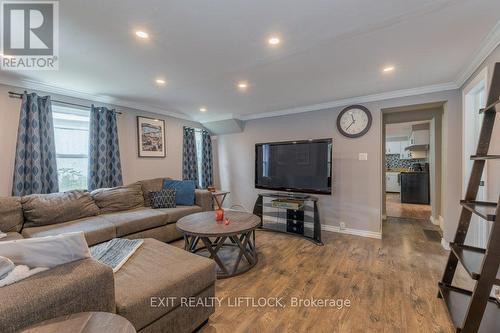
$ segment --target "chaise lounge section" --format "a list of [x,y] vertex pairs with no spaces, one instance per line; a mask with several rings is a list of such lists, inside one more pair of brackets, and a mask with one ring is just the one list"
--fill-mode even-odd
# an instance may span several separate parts
[[[128,319],[139,332],[191,332],[207,320],[214,308],[205,302],[205,306],[187,307],[181,305],[181,298],[209,298],[215,296],[215,265],[213,261],[193,254],[164,243],[178,239],[181,235],[176,231],[175,222],[181,217],[197,212],[213,209],[210,191],[196,190],[195,205],[164,209],[149,208],[148,191],[160,191],[164,179],[158,178],[111,189],[101,189],[93,192],[73,191],[55,194],[0,198],[0,230],[7,232],[8,236],[0,241],[54,235],[70,232],[83,231],[90,246],[118,237],[146,239],[142,245],[115,274],[110,268],[92,259],[79,260],[35,275],[12,285],[0,288],[0,315],[0,332],[16,331],[44,320],[78,312],[93,311],[114,312]],[[153,307],[154,301],[173,296],[173,302]]]

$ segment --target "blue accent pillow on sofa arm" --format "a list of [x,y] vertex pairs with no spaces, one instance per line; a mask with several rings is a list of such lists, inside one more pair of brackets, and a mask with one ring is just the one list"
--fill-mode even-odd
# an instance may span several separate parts
[[180,180],[164,179],[163,184],[164,189],[176,189],[176,194],[175,196],[177,205],[186,205],[190,206],[195,204],[195,191],[196,185],[194,181],[190,180]]

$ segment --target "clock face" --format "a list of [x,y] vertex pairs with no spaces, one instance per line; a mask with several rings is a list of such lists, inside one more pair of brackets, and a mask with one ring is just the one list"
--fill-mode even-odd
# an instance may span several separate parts
[[372,121],[372,117],[370,111],[366,107],[359,105],[354,105],[348,107],[341,111],[337,119],[337,128],[344,136],[352,138],[360,137],[367,133],[371,126]]

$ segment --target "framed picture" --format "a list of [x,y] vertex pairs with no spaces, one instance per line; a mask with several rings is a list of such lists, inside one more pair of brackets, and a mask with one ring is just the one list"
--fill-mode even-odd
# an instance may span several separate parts
[[138,157],[157,157],[162,158],[166,157],[165,121],[152,118],[137,116],[138,140]]

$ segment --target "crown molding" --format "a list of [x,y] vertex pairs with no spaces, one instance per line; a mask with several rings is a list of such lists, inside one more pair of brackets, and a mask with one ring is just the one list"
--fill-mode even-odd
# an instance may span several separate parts
[[219,121],[229,120],[233,119],[242,120],[241,118],[236,115],[232,113],[221,113],[223,114],[204,115],[196,116],[195,115],[194,120],[199,122],[203,124],[204,123],[214,122]]
[[269,112],[252,114],[239,117],[240,120],[250,120],[288,115],[300,113],[317,111],[354,104],[374,102],[391,99],[418,95],[445,91],[454,90],[459,88],[455,82],[449,82],[448,83],[438,84],[408,89],[398,90],[376,94],[355,97],[337,100],[329,102],[318,104],[274,111]]
[[64,97],[74,98],[96,103],[100,103],[114,106],[149,112],[172,117],[180,119],[193,121],[193,119],[187,115],[182,113],[168,111],[160,107],[143,104],[124,100],[105,95],[97,95],[81,91],[59,87],[31,80],[25,79],[8,78],[0,76],[0,84],[16,87],[22,89],[27,89],[34,90],[46,93],[60,95]]
[[462,88],[466,82],[474,73],[481,65],[486,59],[495,49],[500,43],[500,21],[498,21],[492,30],[488,34],[482,42],[478,50],[475,54],[473,58],[471,63],[466,67],[464,71],[459,74],[455,82],[458,87]]

